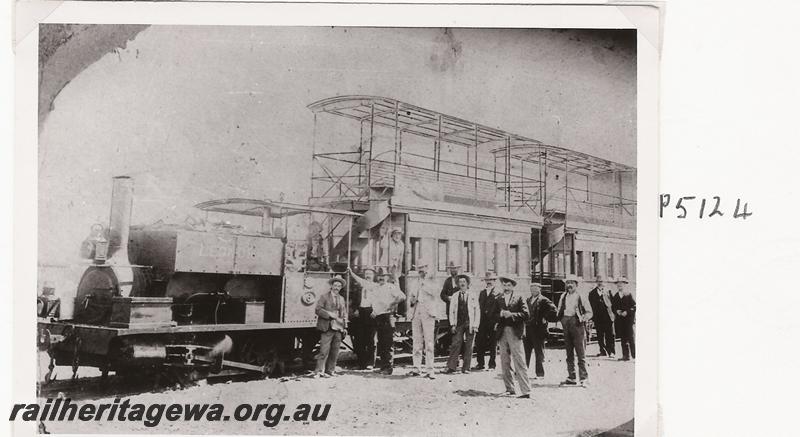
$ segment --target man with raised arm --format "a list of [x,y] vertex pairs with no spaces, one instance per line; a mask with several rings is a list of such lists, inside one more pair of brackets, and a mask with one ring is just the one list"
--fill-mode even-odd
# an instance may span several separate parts
[[430,379],[434,379],[434,358],[435,324],[437,312],[437,295],[438,291],[434,282],[427,277],[429,268],[427,264],[415,266],[419,276],[419,285],[409,292],[408,298],[409,310],[409,316],[412,322],[413,354],[413,360],[414,370],[408,375],[415,376],[422,374],[422,363],[423,349],[426,367],[426,376]]
[[388,374],[393,374],[393,354],[394,314],[399,303],[405,300],[405,295],[398,286],[389,282],[391,274],[388,270],[380,270],[378,276],[378,284],[373,286],[367,283],[367,281],[350,272],[354,279],[361,285],[371,287],[370,302],[373,309],[372,315],[374,319],[378,338],[377,353],[381,363],[381,373]]

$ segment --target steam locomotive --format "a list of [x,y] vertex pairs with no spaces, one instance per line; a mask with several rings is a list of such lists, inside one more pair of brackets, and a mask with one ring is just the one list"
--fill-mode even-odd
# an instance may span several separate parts
[[117,176],[113,181],[109,227],[95,226],[90,237],[82,245],[81,254],[90,259],[76,290],[74,316],[67,320],[40,316],[38,327],[40,349],[48,352],[51,359],[45,382],[50,382],[55,365],[72,366],[73,378],[80,366],[98,367],[106,375],[110,370],[122,375],[134,375],[165,368],[209,374],[227,370],[270,375],[283,371],[286,364],[308,356],[315,342],[315,304],[318,296],[327,291],[332,271],[311,271],[307,255],[309,239],[290,239],[289,226],[293,219],[304,216],[351,225],[356,213],[334,209],[247,199],[222,199],[195,205],[204,214],[219,214],[259,223],[257,231],[229,222],[190,221],[180,225],[130,226],[133,197],[133,179]]

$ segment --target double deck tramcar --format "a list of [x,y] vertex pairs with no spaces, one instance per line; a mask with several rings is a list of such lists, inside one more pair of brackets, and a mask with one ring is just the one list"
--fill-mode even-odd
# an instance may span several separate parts
[[[205,374],[230,370],[272,375],[307,356],[316,341],[314,304],[334,273],[379,266],[390,270],[404,291],[417,285],[416,265],[429,264],[434,278],[443,282],[451,265],[474,278],[476,288],[487,271],[518,278],[518,289],[525,293],[532,281],[539,282],[556,300],[568,273],[591,281],[596,276],[625,277],[635,284],[635,169],[619,164],[388,98],[369,96],[344,96],[322,100],[309,105],[313,118],[311,197],[306,205],[250,199],[219,199],[196,205],[203,218],[176,225],[130,226],[134,180],[124,177],[114,178],[109,225],[97,227],[81,249],[89,261],[76,289],[73,314],[67,319],[58,318],[44,298],[39,312],[39,346],[51,356],[49,380],[55,365],[91,366],[125,375],[166,368]],[[409,343],[402,306],[398,315],[398,343]],[[440,302],[440,319],[445,319],[445,303]]]

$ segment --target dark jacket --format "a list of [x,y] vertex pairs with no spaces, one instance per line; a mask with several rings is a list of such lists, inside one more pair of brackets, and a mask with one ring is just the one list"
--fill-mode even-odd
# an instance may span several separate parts
[[[617,323],[625,323],[634,324],[635,322],[636,303],[634,298],[630,294],[622,296],[618,293],[612,296],[612,304],[614,312],[616,315],[616,319]],[[617,311],[625,311],[628,313],[624,316],[620,315]]]
[[[318,317],[317,324],[317,330],[325,332],[331,329],[342,331],[346,330],[343,324],[347,314],[344,298],[337,294],[332,296],[330,292],[326,292],[318,299],[315,311]],[[333,320],[327,312],[336,313],[342,322],[340,323]]]
[[607,325],[613,323],[613,317],[609,314],[612,312],[612,308],[608,307],[605,301],[601,295],[597,287],[591,290],[588,297],[592,309],[593,317],[592,319],[596,325]]
[[545,338],[548,334],[548,323],[547,319],[554,319],[557,313],[557,309],[554,303],[546,297],[540,294],[535,300],[532,296],[525,300],[530,314],[530,318],[526,323],[526,336],[538,335]]
[[440,298],[446,303],[447,303],[449,308],[450,297],[454,294],[459,291],[457,280],[451,276],[449,276],[445,279],[442,290],[440,294]]
[[496,294],[494,289],[490,290],[484,289],[479,292],[479,303],[481,314],[481,322],[480,324],[482,328],[494,328],[494,325],[499,321],[499,309],[497,299],[498,294]]
[[515,334],[520,338],[524,337],[525,331],[525,323],[530,317],[528,307],[522,297],[517,292],[512,292],[508,306],[505,301],[505,295],[501,294],[496,297],[498,312],[498,316],[501,311],[506,310],[511,311],[511,317],[505,318],[500,317],[497,326],[497,333],[498,339],[502,334],[505,326],[509,326],[513,328]]

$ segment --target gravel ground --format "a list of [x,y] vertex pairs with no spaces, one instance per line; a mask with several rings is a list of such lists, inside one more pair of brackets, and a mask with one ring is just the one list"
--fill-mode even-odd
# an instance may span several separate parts
[[[438,374],[435,380],[407,376],[411,363],[401,361],[392,376],[344,369],[339,376],[330,379],[292,378],[284,380],[275,379],[205,385],[182,389],[126,396],[131,403],[219,403],[225,405],[225,414],[231,414],[238,404],[279,403],[287,404],[284,414],[292,414],[298,404],[331,403],[328,420],[306,422],[282,421],[272,428],[263,424],[264,416],[255,421],[189,421],[171,422],[163,419],[157,427],[147,427],[141,422],[100,421],[96,422],[45,422],[47,432],[70,433],[247,434],[360,435],[473,435],[580,436],[593,435],[619,426],[631,420],[634,406],[634,363],[590,356],[597,353],[597,345],[590,345],[588,363],[589,387],[558,387],[566,375],[563,350],[547,350],[545,379],[534,381],[531,399],[519,399],[500,396],[504,389],[501,377],[495,370],[451,375]],[[104,398],[97,398],[92,402],[114,402],[113,393]],[[444,368],[444,362],[436,362],[437,371]]]

